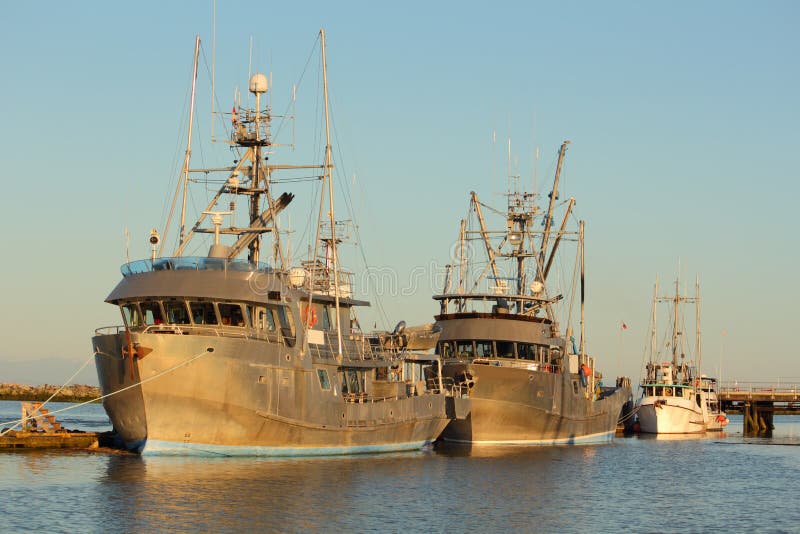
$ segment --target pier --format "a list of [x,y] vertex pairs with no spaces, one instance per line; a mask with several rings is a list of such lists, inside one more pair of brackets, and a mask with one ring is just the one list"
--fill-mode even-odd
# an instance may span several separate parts
[[43,449],[65,448],[72,449],[97,449],[100,445],[101,433],[77,431],[64,429],[61,425],[43,404],[38,402],[21,402],[21,408],[20,431],[13,428],[0,428],[0,450]]
[[775,414],[784,415],[800,415],[800,384],[796,383],[791,384],[756,382],[734,383],[721,384],[718,395],[721,407],[728,414],[734,413],[743,415],[743,435],[748,436],[771,436],[773,428],[773,418]]

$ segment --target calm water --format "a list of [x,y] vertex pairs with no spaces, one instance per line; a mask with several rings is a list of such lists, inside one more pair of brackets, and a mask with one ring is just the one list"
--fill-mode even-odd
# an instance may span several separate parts
[[[656,439],[620,438],[605,446],[537,448],[493,448],[441,447],[408,454],[285,460],[250,459],[142,458],[127,455],[77,452],[0,453],[0,532],[35,531],[93,532],[214,531],[420,531],[449,532],[480,531],[591,532],[694,532],[727,531],[800,532],[800,418],[777,417],[774,439],[742,438],[740,417],[732,417],[730,434],[699,439]],[[71,428],[106,429],[109,425],[100,406],[92,404],[59,417]],[[0,401],[0,423],[18,417],[19,403]]]

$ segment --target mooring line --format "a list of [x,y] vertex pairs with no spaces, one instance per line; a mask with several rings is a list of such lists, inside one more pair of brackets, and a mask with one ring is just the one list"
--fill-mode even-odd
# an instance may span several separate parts
[[[49,412],[50,415],[65,412],[112,396],[149,382],[188,364],[205,355],[214,352],[214,347],[208,347],[206,350],[172,367],[158,373],[152,376],[118,390],[109,393],[100,397],[69,406],[55,411]],[[13,424],[13,426],[0,433],[1,437],[26,421],[33,419],[36,417],[31,416],[8,422],[0,424],[1,425]],[[91,359],[97,354],[112,356],[100,351],[96,351],[92,354]],[[77,371],[73,377],[89,363],[87,362]],[[67,385],[65,384],[59,391]]]

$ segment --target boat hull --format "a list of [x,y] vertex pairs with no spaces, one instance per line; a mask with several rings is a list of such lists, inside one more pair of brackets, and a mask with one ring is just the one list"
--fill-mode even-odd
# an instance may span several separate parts
[[528,445],[532,446],[605,443],[613,439],[622,406],[630,395],[630,388],[605,388],[598,400],[593,393],[587,393],[578,376],[527,369],[462,363],[449,363],[444,366],[445,375],[453,377],[467,373],[474,377],[474,385],[469,392],[472,412],[464,421],[453,420],[445,429],[442,436],[446,441],[492,445]]
[[436,439],[448,422],[444,396],[431,394],[391,397],[375,401],[362,398],[355,402],[344,400],[335,383],[325,391],[318,380],[317,369],[326,369],[331,378],[336,376],[337,363],[315,363],[300,351],[246,339],[203,336],[142,334],[136,336],[137,344],[154,350],[141,359],[128,360],[121,355],[127,342],[124,334],[94,336],[96,363],[101,390],[104,406],[119,437],[127,447],[145,455],[155,454],[291,456],[306,456],[398,451],[417,449]]
[[702,408],[691,399],[663,396],[657,397],[644,397],[639,404],[638,417],[641,432],[656,434],[681,434],[702,433],[706,431],[706,423]]

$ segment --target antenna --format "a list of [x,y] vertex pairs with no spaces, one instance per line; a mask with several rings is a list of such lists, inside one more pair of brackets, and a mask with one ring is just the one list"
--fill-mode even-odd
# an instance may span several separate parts
[[126,263],[130,263],[129,247],[130,241],[130,236],[128,226],[126,225],[124,233],[125,237],[125,249]]
[[496,129],[493,129],[492,132],[492,184],[494,187],[494,183],[496,180]]
[[214,133],[214,128],[215,116],[214,112],[215,88],[215,59],[216,37],[216,0],[213,0],[212,9],[212,47],[211,86],[211,141],[215,142]]
[[249,42],[249,53],[248,74],[248,80],[250,80],[252,76],[252,65],[253,43],[253,37],[251,34]]

